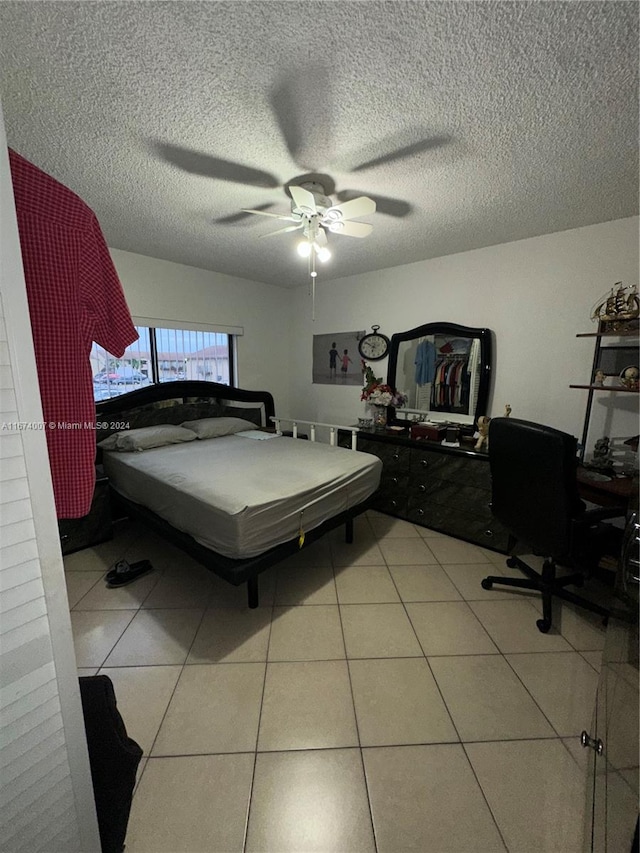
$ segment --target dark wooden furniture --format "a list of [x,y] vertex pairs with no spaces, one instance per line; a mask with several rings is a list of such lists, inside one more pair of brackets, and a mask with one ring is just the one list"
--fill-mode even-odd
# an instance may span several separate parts
[[58,523],[61,547],[63,555],[96,545],[112,538],[113,530],[108,479],[99,468],[96,472],[96,481],[93,498],[90,510],[86,516],[76,519],[60,519]]
[[[234,416],[250,420],[258,427],[269,427],[274,413],[273,396],[269,392],[244,390],[216,383],[184,380],[149,386],[97,404],[98,441],[123,428],[121,424],[127,424],[130,429],[163,423],[179,424],[186,420],[210,417]],[[203,546],[186,533],[175,528],[157,514],[114,493],[113,501],[126,514],[139,519],[223,579],[236,586],[247,582],[248,606],[253,609],[258,606],[258,574],[300,550],[298,537],[275,547],[258,556],[245,559],[232,559],[219,554]],[[314,529],[306,532],[303,548],[307,546],[330,530],[344,523],[346,542],[353,542],[353,518],[370,507],[367,500],[329,519]]]
[[[408,429],[400,432],[390,430],[380,431],[360,429],[357,440],[357,449],[377,456],[384,462],[380,488],[372,499],[372,507],[380,511],[502,553],[507,553],[508,533],[493,517],[491,509],[491,488],[488,454],[474,451],[472,442],[468,445],[469,449],[448,447],[436,442],[411,440]],[[350,435],[341,434],[339,441],[344,446],[348,446]]]

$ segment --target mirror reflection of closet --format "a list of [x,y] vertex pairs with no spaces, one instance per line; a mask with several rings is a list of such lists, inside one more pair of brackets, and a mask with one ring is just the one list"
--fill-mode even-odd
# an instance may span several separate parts
[[391,341],[388,378],[389,385],[408,394],[407,407],[390,413],[394,424],[406,423],[405,418],[473,424],[479,416],[486,413],[491,365],[491,334],[489,330],[462,326],[450,323],[432,323],[392,336]]

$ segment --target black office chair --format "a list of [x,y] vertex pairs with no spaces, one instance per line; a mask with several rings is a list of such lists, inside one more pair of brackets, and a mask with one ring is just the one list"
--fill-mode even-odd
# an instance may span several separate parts
[[[612,546],[616,554],[616,527],[600,523],[603,519],[624,516],[625,510],[619,507],[588,510],[579,497],[576,478],[577,458],[577,442],[574,437],[549,427],[513,418],[496,418],[491,421],[489,431],[489,458],[492,482],[492,513],[509,531],[509,553],[519,541],[529,547],[534,554],[545,557],[541,574],[516,557],[507,558],[507,566],[520,568],[527,578],[489,576],[482,581],[483,589],[491,589],[494,583],[542,592],[543,617],[535,622],[542,633],[548,632],[552,623],[552,597],[556,596],[607,618],[611,614],[606,608],[578,596],[566,589],[567,585],[583,586],[585,575],[589,575],[597,566],[601,558]],[[556,578],[556,563],[575,569],[576,573]]]

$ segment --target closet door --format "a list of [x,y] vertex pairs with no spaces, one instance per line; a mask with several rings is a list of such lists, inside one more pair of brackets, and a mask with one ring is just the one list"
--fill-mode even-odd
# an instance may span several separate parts
[[583,746],[588,737],[587,746],[590,750],[587,801],[587,821],[584,850],[592,853],[631,853],[637,831],[638,816],[639,744],[638,735],[639,701],[638,632],[638,580],[640,576],[637,516],[634,512],[627,526],[616,594],[619,607],[628,607],[634,615],[633,622],[609,618],[598,689],[593,731],[583,734]]

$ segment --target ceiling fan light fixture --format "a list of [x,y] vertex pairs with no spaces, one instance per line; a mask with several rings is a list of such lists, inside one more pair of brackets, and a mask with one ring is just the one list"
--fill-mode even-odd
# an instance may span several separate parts
[[331,251],[325,246],[320,247],[316,247],[316,254],[319,260],[324,263],[331,258]]
[[297,251],[300,256],[307,259],[310,255],[312,250],[312,243],[307,240],[301,240],[297,245]]

